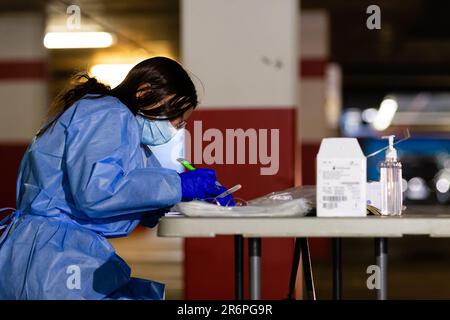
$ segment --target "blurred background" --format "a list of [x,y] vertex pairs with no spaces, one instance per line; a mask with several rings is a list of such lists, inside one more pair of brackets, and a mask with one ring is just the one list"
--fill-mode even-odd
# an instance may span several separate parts
[[[405,204],[410,207],[418,206],[428,212],[448,213],[450,198],[450,21],[450,2],[441,0],[377,1],[380,12],[380,28],[370,29],[366,23],[373,12],[366,12],[372,2],[361,0],[332,1],[320,0],[151,0],[146,1],[92,0],[67,1],[3,0],[0,5],[0,165],[3,171],[0,187],[0,207],[15,206],[15,182],[18,165],[25,149],[39,127],[54,96],[67,85],[70,78],[75,72],[86,71],[114,88],[135,63],[152,56],[163,55],[180,61],[191,73],[198,87],[201,103],[192,120],[202,120],[203,128],[280,129],[280,166],[275,176],[261,176],[259,165],[229,163],[222,165],[212,164],[226,185],[243,184],[237,196],[246,200],[296,185],[315,185],[315,158],[322,138],[333,136],[357,137],[366,155],[386,145],[379,137],[389,134],[403,135],[407,127],[413,136],[397,147],[403,164]],[[134,275],[167,283],[167,299],[227,299],[233,297],[233,250],[231,237],[189,240],[157,238],[154,230],[138,229],[128,238],[112,240],[118,252],[130,265]],[[408,237],[390,240],[389,298],[450,298],[450,240],[421,237]],[[376,294],[366,288],[366,266],[374,264],[372,239],[345,239],[343,243],[344,298],[374,298]],[[286,298],[293,244],[292,239],[263,240],[263,298]],[[311,243],[313,268],[319,299],[331,299],[331,256],[329,239],[313,239]],[[378,163],[384,158],[382,154],[368,159],[368,179],[379,179]]]

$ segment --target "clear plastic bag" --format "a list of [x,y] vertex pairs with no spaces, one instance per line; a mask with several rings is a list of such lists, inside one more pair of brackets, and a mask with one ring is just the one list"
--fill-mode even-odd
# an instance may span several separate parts
[[271,204],[280,203],[295,199],[305,199],[309,203],[311,207],[315,207],[316,201],[316,186],[310,185],[305,186],[300,186],[294,187],[284,190],[270,193],[261,197],[248,201],[248,204],[256,205],[265,204]]
[[182,202],[174,206],[173,210],[180,212],[187,216],[196,217],[282,217],[305,216],[312,208],[315,201],[315,186],[303,186],[301,187],[296,187],[281,191],[271,193],[266,195],[236,206],[220,206],[205,201],[197,200],[186,202]]

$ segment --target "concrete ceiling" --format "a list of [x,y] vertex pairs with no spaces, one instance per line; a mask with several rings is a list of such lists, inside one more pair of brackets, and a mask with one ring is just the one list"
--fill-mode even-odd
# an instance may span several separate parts
[[395,0],[380,0],[375,3],[381,8],[381,30],[367,30],[366,25],[367,14],[365,9],[375,2],[367,0],[328,1],[324,0],[302,0],[302,8],[327,9],[330,19],[330,35],[331,59],[341,64],[345,74],[344,81],[345,85],[353,89],[371,87],[405,89],[450,89],[450,12],[450,1],[442,0],[411,0],[407,1]]
[[115,44],[109,48],[95,49],[49,50],[49,66],[52,82],[50,87],[52,96],[61,89],[71,75],[75,72],[88,70],[91,65],[98,63],[136,63],[136,57],[143,58],[161,54],[175,58],[179,58],[179,0],[152,0],[148,1],[128,0],[115,0],[105,1],[91,0],[67,1],[53,0],[43,2],[46,14],[47,26],[61,25],[64,27],[67,16],[66,10],[69,5],[75,4],[79,6],[81,11],[81,25],[96,25],[100,30],[113,33],[116,38]]
[[[370,0],[301,0],[301,8],[326,10],[330,17],[330,36],[331,60],[339,63],[344,71],[344,83],[346,87],[354,89],[379,88],[383,90],[387,87],[394,89],[437,88],[450,89],[450,21],[447,17],[450,13],[450,0],[380,0],[376,2],[381,8],[382,29],[372,31],[364,26],[367,18],[366,7],[374,2]],[[15,11],[42,10],[46,12],[48,19],[64,18],[66,5],[75,4],[80,6],[82,14],[82,23],[92,20],[100,24],[102,28],[117,34],[118,41],[113,47],[105,49],[50,51],[50,69],[52,78],[57,82],[67,78],[70,73],[85,69],[97,59],[117,54],[129,54],[139,52],[145,55],[150,55],[164,50],[169,51],[176,59],[179,55],[179,0],[80,0],[76,1],[60,0],[2,0],[0,4],[0,14]]]

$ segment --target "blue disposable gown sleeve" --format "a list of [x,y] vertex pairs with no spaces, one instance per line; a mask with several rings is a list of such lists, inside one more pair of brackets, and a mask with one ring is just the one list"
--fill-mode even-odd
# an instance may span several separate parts
[[69,183],[76,207],[86,215],[92,218],[108,218],[133,213],[150,211],[172,206],[181,200],[181,186],[179,174],[174,170],[158,167],[144,168],[143,162],[138,125],[133,115],[124,106],[105,106],[104,110],[94,112],[87,117],[73,120],[67,128],[66,147],[66,164]]

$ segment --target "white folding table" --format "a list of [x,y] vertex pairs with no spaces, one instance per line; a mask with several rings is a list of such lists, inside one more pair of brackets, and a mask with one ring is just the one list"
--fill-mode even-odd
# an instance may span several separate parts
[[[380,269],[381,284],[377,294],[378,299],[387,299],[387,265],[388,259],[387,238],[398,238],[408,235],[427,235],[431,237],[450,237],[450,213],[447,207],[427,206],[408,208],[402,216],[390,216],[344,217],[329,218],[309,217],[281,218],[233,217],[220,218],[206,217],[197,218],[180,216],[166,216],[161,219],[158,228],[158,235],[162,237],[214,237],[218,235],[230,235],[241,236],[249,239],[250,271],[250,299],[257,299],[261,298],[260,285],[261,238],[280,237],[323,237],[336,239],[357,237],[362,238],[375,238],[376,246],[375,254],[377,263]],[[340,277],[338,270],[334,277]],[[340,291],[339,287],[334,289]],[[338,251],[337,256],[341,256]],[[340,250],[340,246],[336,247]],[[336,282],[340,285],[340,281]]]

